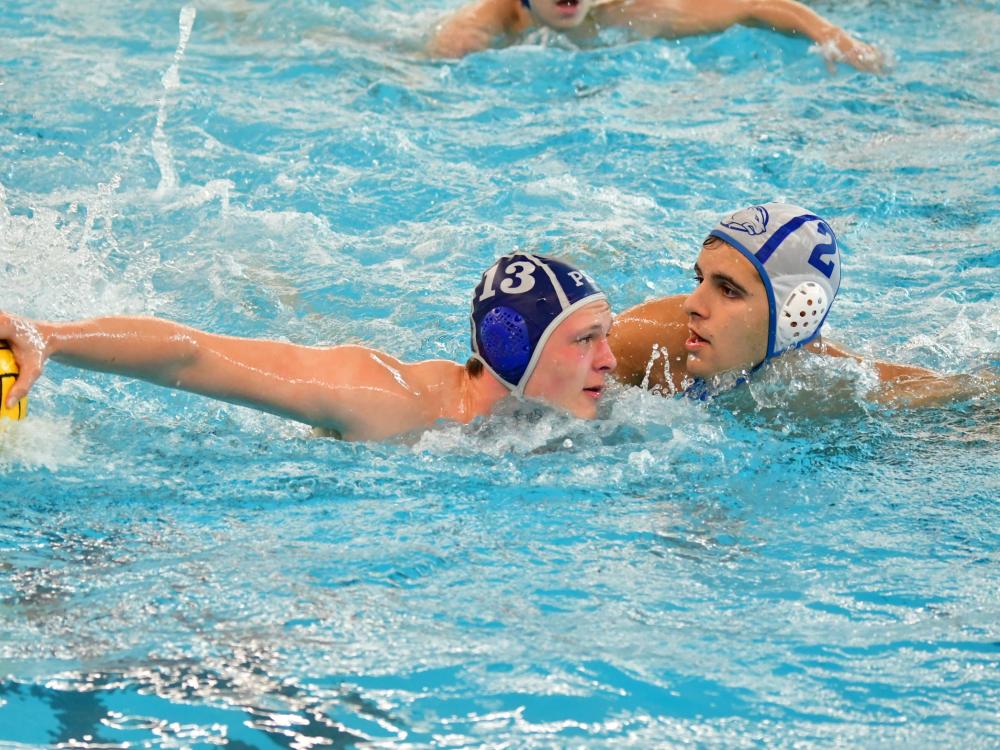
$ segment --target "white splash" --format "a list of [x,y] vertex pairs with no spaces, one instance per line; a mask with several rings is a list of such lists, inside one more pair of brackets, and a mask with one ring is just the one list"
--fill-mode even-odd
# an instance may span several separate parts
[[79,465],[81,458],[87,451],[87,447],[68,419],[54,419],[30,414],[31,405],[29,401],[29,419],[17,422],[4,419],[0,420],[0,475],[8,472],[44,469],[53,471],[61,467]]
[[85,223],[78,244],[78,249],[82,250],[86,247],[92,236],[96,220],[101,218],[102,233],[101,237],[113,249],[118,249],[118,244],[114,236],[112,225],[113,216],[112,197],[121,185],[121,175],[116,173],[108,183],[99,183],[95,202],[87,208]]
[[6,192],[0,184],[0,263],[6,263],[5,273],[0,276],[0,297],[4,309],[22,315],[41,318],[72,318],[111,313],[147,313],[152,312],[149,279],[155,268],[154,260],[136,256],[123,271],[116,268],[108,256],[120,250],[113,228],[120,177],[115,174],[109,181],[98,185],[96,193],[65,196],[71,203],[65,211],[34,204],[30,213],[8,209]]
[[179,66],[184,54],[194,23],[196,12],[194,6],[184,6],[181,10],[179,18],[179,40],[172,63],[162,77],[163,92],[159,98],[157,119],[151,143],[152,153],[162,175],[156,192],[160,195],[177,187],[178,180],[169,146],[164,129],[167,114],[166,101],[167,93],[179,87]]

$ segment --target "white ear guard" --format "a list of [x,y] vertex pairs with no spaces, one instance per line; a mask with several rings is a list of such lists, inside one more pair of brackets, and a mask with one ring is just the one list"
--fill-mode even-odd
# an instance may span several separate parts
[[813,281],[807,281],[798,285],[785,300],[777,314],[777,327],[775,349],[781,351],[792,348],[811,339],[817,332],[829,309],[831,301],[821,286]]

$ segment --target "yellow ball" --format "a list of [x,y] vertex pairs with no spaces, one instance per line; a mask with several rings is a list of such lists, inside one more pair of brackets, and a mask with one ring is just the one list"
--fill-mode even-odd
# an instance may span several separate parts
[[18,370],[17,364],[12,353],[5,343],[0,343],[0,418],[19,420],[27,416],[27,397],[21,398],[14,407],[6,407],[7,397],[15,381]]

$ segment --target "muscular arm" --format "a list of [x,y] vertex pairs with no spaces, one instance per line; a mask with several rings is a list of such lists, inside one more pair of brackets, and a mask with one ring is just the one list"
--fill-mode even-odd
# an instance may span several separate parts
[[687,316],[682,307],[684,294],[647,301],[628,309],[617,316],[609,336],[609,343],[618,362],[613,376],[624,384],[660,390],[667,393],[677,392],[683,388],[683,382],[687,376],[685,341],[688,335]]
[[881,72],[884,67],[884,57],[877,49],[852,38],[847,32],[795,0],[634,0],[634,3],[610,3],[604,13],[617,16],[615,24],[638,22],[650,33],[670,37],[720,32],[736,24],[769,28],[785,34],[804,36],[825,47],[836,56],[856,68],[870,72]]
[[425,363],[407,366],[373,349],[357,346],[315,348],[279,342],[214,335],[162,319],[115,317],[67,323],[37,323],[0,315],[0,339],[8,340],[22,370],[8,400],[24,396],[40,374],[47,358],[82,368],[128,376],[238,404],[253,407],[338,433],[346,439],[380,439],[428,424],[435,419],[433,400],[422,398],[426,365],[454,365],[450,363]]
[[[895,406],[914,407],[933,406],[978,395],[995,394],[1000,393],[1000,378],[995,375],[980,377],[965,375],[944,375],[925,368],[875,360],[873,364],[879,377],[880,387],[868,395],[871,400]],[[857,361],[862,361],[861,357],[853,354],[832,343],[824,342],[818,348],[819,352],[828,356],[852,358]]]
[[[687,316],[683,308],[684,294],[650,300],[630,308],[617,316],[608,340],[618,362],[614,376],[622,383],[670,393],[681,390],[687,377],[685,341],[687,337]],[[930,406],[976,395],[1000,393],[1000,376],[942,375],[926,368],[877,360],[872,362],[879,379],[879,386],[867,395],[870,400],[893,405],[913,407]],[[834,357],[848,357],[860,362],[864,359],[826,340],[809,344],[808,350],[817,354]]]
[[521,30],[528,24],[519,11],[518,0],[477,0],[460,9],[440,23],[436,28],[427,48],[429,55],[436,57],[458,58],[470,53],[488,48],[496,37]]

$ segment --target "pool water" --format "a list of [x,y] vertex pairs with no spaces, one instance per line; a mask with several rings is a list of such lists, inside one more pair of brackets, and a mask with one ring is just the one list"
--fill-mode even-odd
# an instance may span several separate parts
[[[995,747],[1000,741],[1000,400],[995,391],[936,408],[898,411],[866,401],[872,367],[790,357],[741,390],[702,404],[619,388],[593,423],[542,410],[509,409],[468,427],[447,425],[385,445],[314,439],[305,426],[189,395],[51,364],[31,395],[31,418],[0,431],[0,746],[117,748],[508,747]],[[698,242],[723,211],[778,198],[808,206],[828,219],[844,243],[845,277],[827,336],[860,353],[961,374],[1000,367],[1000,191],[1000,37],[995,2],[825,2],[815,8],[891,52],[896,68],[883,78],[827,67],[806,42],[750,28],[675,42],[610,36],[582,49],[546,32],[457,62],[430,62],[419,53],[427,29],[455,3],[266,2],[14,2],[0,12],[0,308],[50,320],[105,314],[156,314],[215,331],[313,344],[366,342],[407,359],[467,357],[469,295],[482,270],[515,246],[570,257],[600,279],[617,308],[689,289]]]

